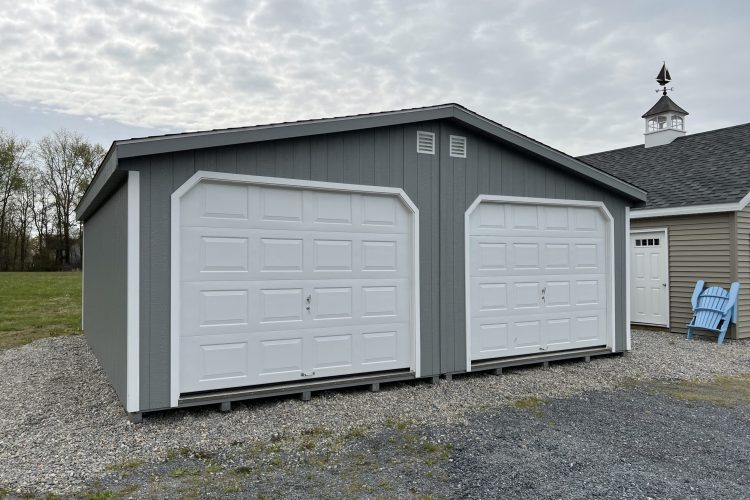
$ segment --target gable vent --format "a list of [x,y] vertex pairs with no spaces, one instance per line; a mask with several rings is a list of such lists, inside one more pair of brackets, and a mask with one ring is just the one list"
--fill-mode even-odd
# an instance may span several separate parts
[[431,132],[421,131],[417,131],[417,152],[427,154],[435,154],[435,134]]
[[450,157],[466,158],[466,137],[450,135],[449,141],[450,147]]

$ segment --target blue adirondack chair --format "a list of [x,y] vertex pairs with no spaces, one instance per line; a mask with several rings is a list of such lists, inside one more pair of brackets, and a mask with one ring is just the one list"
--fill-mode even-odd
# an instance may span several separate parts
[[705,284],[704,280],[698,280],[691,300],[694,314],[688,326],[688,339],[692,339],[694,330],[697,329],[710,331],[718,334],[718,344],[722,344],[730,322],[737,323],[737,302],[740,285],[738,282],[732,283],[729,292],[720,287],[715,286],[704,290]]

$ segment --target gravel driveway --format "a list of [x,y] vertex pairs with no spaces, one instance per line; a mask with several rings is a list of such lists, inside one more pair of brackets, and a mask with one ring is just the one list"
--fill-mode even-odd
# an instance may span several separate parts
[[703,341],[689,342],[678,335],[634,331],[633,353],[595,359],[588,364],[578,362],[553,364],[549,369],[521,368],[502,375],[465,375],[435,386],[422,382],[392,384],[373,394],[359,389],[318,394],[308,404],[289,398],[234,405],[231,414],[220,414],[215,407],[167,412],[146,417],[141,425],[130,424],[82,337],[54,338],[0,353],[0,486],[8,493],[24,492],[65,494],[119,491],[122,496],[244,495],[248,492],[313,497],[342,491],[354,497],[419,495],[482,497],[510,491],[514,496],[575,498],[595,496],[658,497],[740,497],[746,494],[750,450],[749,395],[744,399],[750,379],[720,379],[701,393],[693,381],[714,381],[716,376],[750,373],[750,342],[729,342],[722,346]]

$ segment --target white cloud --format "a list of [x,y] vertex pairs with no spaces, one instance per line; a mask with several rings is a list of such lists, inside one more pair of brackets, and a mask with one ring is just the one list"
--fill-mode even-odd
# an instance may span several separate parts
[[0,100],[30,104],[81,117],[92,117],[150,129],[189,130],[235,126],[456,102],[573,155],[640,142],[640,114],[656,100],[654,76],[662,59],[670,61],[677,90],[674,98],[691,112],[690,131],[749,121],[744,88],[750,56],[743,49],[749,8],[747,3],[622,2],[494,1],[478,2],[438,0],[428,2],[287,0],[186,2],[10,0],[0,10]]

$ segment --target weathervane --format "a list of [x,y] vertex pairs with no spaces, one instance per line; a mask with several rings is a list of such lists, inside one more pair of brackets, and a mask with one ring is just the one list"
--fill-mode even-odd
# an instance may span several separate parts
[[663,65],[656,78],[658,84],[664,88],[658,89],[654,92],[663,92],[663,95],[666,96],[668,91],[673,91],[674,89],[673,87],[667,88],[666,86],[671,80],[671,76],[666,66],[665,60],[663,61]]

